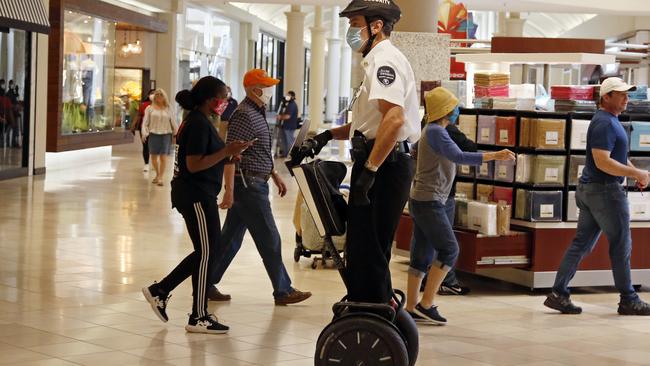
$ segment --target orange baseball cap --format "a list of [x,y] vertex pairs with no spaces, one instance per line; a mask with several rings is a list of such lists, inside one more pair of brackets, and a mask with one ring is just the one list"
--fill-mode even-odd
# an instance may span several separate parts
[[266,71],[261,69],[250,69],[244,76],[243,83],[244,87],[248,87],[256,85],[261,85],[265,87],[275,86],[281,81],[274,78],[269,77]]

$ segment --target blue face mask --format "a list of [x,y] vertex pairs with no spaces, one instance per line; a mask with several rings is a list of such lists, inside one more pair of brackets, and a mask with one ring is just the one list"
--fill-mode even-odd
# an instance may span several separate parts
[[459,107],[457,105],[452,112],[452,114],[448,117],[450,124],[456,124],[457,121],[460,113]]
[[346,37],[346,41],[352,50],[359,53],[367,41],[362,39],[361,34],[362,30],[367,27],[350,27],[347,32]]

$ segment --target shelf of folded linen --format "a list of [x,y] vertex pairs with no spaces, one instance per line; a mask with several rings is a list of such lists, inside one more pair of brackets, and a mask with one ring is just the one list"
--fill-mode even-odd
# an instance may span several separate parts
[[626,113],[631,114],[650,114],[650,101],[646,100],[629,100],[627,106],[627,108]]
[[509,85],[486,86],[482,86],[476,85],[474,87],[474,93],[476,98],[493,97],[509,97]]
[[594,100],[594,85],[555,85],[551,87],[551,98],[558,100],[586,100],[584,101]]
[[474,98],[474,104],[475,108],[484,109],[495,109],[518,110],[535,110],[535,98],[516,98],[494,97],[490,97],[488,98]]
[[628,93],[628,97],[630,101],[647,101],[648,99],[648,87],[646,86],[639,85],[635,91],[629,91]]
[[474,73],[474,85],[487,87],[494,86],[507,86],[510,82],[510,78],[508,73],[490,72],[486,72],[483,71]]
[[597,105],[595,101],[591,100],[576,100],[558,99],[554,99],[554,110],[557,112],[597,112]]

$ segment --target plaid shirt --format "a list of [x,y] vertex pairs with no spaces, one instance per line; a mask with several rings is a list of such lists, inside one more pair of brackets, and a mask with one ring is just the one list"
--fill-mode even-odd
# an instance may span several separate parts
[[274,164],[272,155],[271,132],[266,117],[265,108],[258,105],[247,97],[241,103],[230,118],[227,136],[227,143],[238,140],[245,141],[250,141],[256,138],[258,139],[252,146],[242,153],[242,158],[238,166],[245,172],[252,172],[266,174],[270,174],[274,168]]

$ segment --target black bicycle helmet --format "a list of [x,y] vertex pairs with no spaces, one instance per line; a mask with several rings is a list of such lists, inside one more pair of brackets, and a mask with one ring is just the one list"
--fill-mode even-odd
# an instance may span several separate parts
[[393,24],[398,22],[401,16],[401,11],[398,5],[392,0],[352,0],[344,10],[339,13],[339,16],[349,18],[353,16],[360,15],[367,18],[378,17],[388,22]]

